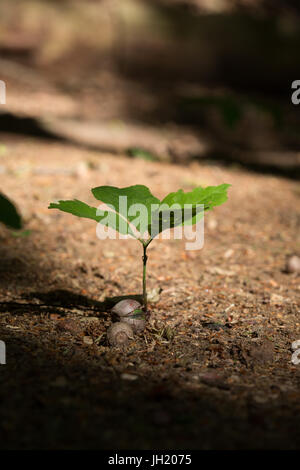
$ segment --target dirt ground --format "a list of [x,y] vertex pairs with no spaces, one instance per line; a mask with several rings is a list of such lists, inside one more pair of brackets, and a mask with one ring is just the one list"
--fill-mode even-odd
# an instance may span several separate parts
[[[17,236],[1,226],[0,234],[0,338],[7,346],[7,364],[0,367],[0,408],[1,449],[43,449],[226,449],[259,448],[294,449],[300,446],[299,414],[300,408],[300,367],[291,363],[291,342],[300,339],[299,316],[299,276],[284,272],[286,257],[299,252],[299,188],[297,182],[282,178],[252,173],[237,167],[224,167],[193,162],[183,165],[148,161],[87,150],[68,144],[1,136],[1,190],[14,199],[23,215],[28,236]],[[101,185],[127,186],[138,183],[149,186],[153,194],[161,198],[167,193],[178,188],[189,190],[198,185],[220,184],[230,182],[229,201],[205,217],[205,247],[199,251],[185,251],[183,240],[154,241],[149,248],[148,286],[150,294],[151,317],[145,333],[135,337],[124,351],[107,345],[106,332],[111,322],[111,297],[141,293],[142,255],[140,245],[134,241],[97,240],[96,223],[47,209],[49,202],[61,198],[76,198],[94,204],[90,188]]]

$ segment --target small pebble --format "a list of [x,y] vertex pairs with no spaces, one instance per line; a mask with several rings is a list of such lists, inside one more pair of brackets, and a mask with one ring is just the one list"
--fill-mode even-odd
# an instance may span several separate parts
[[289,273],[296,273],[300,272],[300,257],[299,257],[295,255],[293,256],[291,256],[287,261],[286,267],[286,271]]
[[83,342],[88,345],[92,345],[93,343],[93,341],[92,337],[88,336],[84,336],[83,338]]

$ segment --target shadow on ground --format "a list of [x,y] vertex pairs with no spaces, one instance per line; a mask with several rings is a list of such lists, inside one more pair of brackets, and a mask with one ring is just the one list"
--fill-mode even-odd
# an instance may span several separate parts
[[218,396],[209,386],[192,391],[181,385],[171,368],[165,371],[165,379],[156,377],[154,366],[152,373],[134,380],[124,380],[107,356],[94,354],[90,351],[77,351],[74,343],[62,355],[57,338],[49,332],[44,333],[47,337],[47,346],[42,349],[29,332],[21,334],[1,328],[1,338],[5,339],[7,350],[7,364],[1,367],[1,386],[0,395],[2,406],[0,411],[2,436],[0,448],[5,449],[28,449],[32,448],[47,449],[94,449],[195,449],[296,448],[300,443],[298,418],[293,410],[294,403],[275,401],[268,405],[255,403],[246,397],[237,403],[228,390],[218,390]]

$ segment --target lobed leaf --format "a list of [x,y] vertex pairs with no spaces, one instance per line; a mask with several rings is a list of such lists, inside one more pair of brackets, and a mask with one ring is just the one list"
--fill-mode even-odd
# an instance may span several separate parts
[[[222,184],[218,186],[209,186],[205,188],[198,187],[191,191],[186,193],[181,189],[176,192],[168,194],[163,200],[159,209],[152,216],[152,221],[149,227],[149,232],[155,236],[167,228],[173,228],[180,225],[192,225],[199,221],[203,216],[205,211],[210,210],[214,207],[223,204],[228,199],[227,190],[231,185],[229,184]],[[169,206],[171,210],[161,210],[165,205]],[[184,210],[184,206],[189,206],[191,207],[188,211]],[[180,206],[172,212],[171,207]],[[199,206],[203,204],[203,209]],[[168,219],[170,221],[168,227]]]
[[205,188],[199,187],[196,188],[190,192],[184,193],[181,188],[179,191],[168,194],[163,200],[162,203],[166,203],[170,205],[177,203],[181,205],[182,207],[186,204],[203,204],[207,206],[206,210],[210,210],[215,206],[220,205],[225,202],[228,198],[227,193],[227,189],[232,185],[228,184],[222,184],[218,186],[209,186]]
[[97,209],[88,205],[85,203],[76,199],[72,200],[61,200],[56,203],[50,203],[48,209],[58,209],[64,212],[70,213],[76,216],[86,218],[92,219],[98,222],[102,221],[101,220],[101,216],[97,216]]
[[123,234],[130,234],[134,236],[131,232],[128,222],[126,221],[119,215],[107,210],[101,211],[94,207],[90,206],[83,202],[75,199],[76,200],[61,200],[56,203],[50,203],[49,209],[58,209],[64,212],[70,213],[74,215],[79,217],[88,218],[94,220],[119,232]]
[[[222,204],[227,200],[227,189],[231,186],[227,184],[222,184],[218,186],[199,187],[190,192],[185,193],[182,189],[169,194],[161,201],[153,195],[145,185],[138,185],[122,188],[107,186],[96,187],[91,190],[95,198],[110,207],[114,212],[106,210],[103,211],[77,200],[68,200],[50,204],[49,209],[55,208],[80,217],[89,218],[101,223],[123,234],[128,234],[136,238],[130,226],[135,226],[142,236],[147,231],[154,237],[166,229],[188,224],[193,225],[203,217],[205,211]],[[189,207],[187,214],[186,210],[187,204]]]
[[[154,205],[158,206],[160,204],[160,200],[154,196],[146,186],[142,185],[135,185],[130,187],[120,188],[109,186],[102,186],[92,189],[93,195],[99,200],[105,203],[114,206],[116,212],[126,219],[138,229],[141,234],[142,234],[146,231],[148,226],[151,222],[151,206]],[[122,200],[119,198],[123,196],[127,197],[127,202],[123,204]],[[132,211],[136,208],[136,212],[128,213],[130,207]],[[137,218],[137,212],[139,215]]]

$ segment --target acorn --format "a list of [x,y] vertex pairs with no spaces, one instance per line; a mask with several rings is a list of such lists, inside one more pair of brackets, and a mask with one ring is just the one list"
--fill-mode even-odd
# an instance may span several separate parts
[[146,320],[144,312],[142,309],[142,305],[137,301],[133,299],[124,299],[117,303],[112,309],[113,313],[117,314],[121,321],[131,326],[131,327],[136,334],[144,330],[146,325]]
[[134,334],[133,330],[129,324],[123,322],[119,322],[117,323],[113,323],[109,328],[107,332],[107,336],[109,343],[113,346],[125,346],[128,342],[129,339],[133,339]]
[[133,299],[124,299],[115,304],[113,308],[112,307],[112,312],[116,314],[120,317],[123,317],[130,314],[135,310],[141,308],[141,304],[137,301]]
[[141,311],[142,313],[140,314],[131,315],[126,317],[123,317],[122,321],[131,326],[131,327],[135,333],[139,333],[143,331],[145,328],[146,324],[146,320],[144,315],[143,312]]

